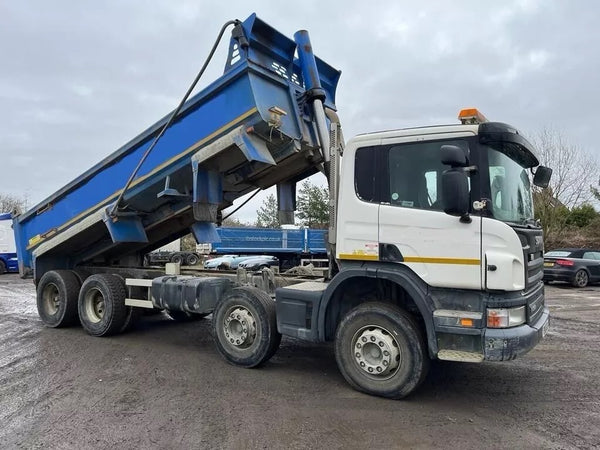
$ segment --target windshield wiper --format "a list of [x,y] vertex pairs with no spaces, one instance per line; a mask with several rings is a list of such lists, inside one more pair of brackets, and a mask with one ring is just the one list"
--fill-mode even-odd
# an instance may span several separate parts
[[540,226],[539,221],[535,219],[531,218],[521,218],[521,224],[530,227],[534,227],[539,228]]

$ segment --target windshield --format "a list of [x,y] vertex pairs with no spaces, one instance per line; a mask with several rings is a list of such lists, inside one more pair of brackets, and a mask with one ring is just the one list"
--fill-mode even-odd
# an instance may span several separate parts
[[527,169],[505,154],[488,146],[487,148],[489,168],[491,200],[493,216],[498,219],[507,222],[523,224],[534,219],[531,186]]

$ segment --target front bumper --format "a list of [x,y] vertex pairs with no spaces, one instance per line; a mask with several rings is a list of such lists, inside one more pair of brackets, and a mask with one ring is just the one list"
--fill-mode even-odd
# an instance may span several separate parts
[[497,361],[511,360],[530,351],[546,335],[549,324],[549,309],[545,307],[543,312],[539,319],[532,325],[527,324],[511,328],[501,329],[496,329],[486,328],[484,331],[484,360]]
[[[437,343],[436,355],[438,359],[470,362],[511,360],[531,350],[544,336],[548,329],[549,311],[544,304],[544,285],[540,282],[527,292],[493,293],[489,294],[464,291],[458,295],[455,291],[450,295],[442,296],[442,291],[436,292],[435,301],[442,306],[447,305],[451,308],[435,310],[433,320]],[[509,328],[488,328],[486,321],[487,308],[512,308],[524,305],[527,307],[527,320],[526,324]],[[462,327],[457,325],[457,317],[465,316],[465,312],[474,318],[472,327]]]

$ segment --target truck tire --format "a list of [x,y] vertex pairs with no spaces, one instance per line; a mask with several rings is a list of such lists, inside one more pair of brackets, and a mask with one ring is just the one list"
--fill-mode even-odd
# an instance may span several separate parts
[[83,284],[79,293],[78,310],[81,323],[86,332],[93,336],[107,336],[118,333],[127,328],[128,308],[125,304],[126,292],[125,284],[121,278],[111,274],[96,274],[87,278]]
[[47,326],[53,328],[57,328],[64,327],[76,324],[78,320],[77,311],[77,298],[79,293],[80,285],[79,280],[73,272],[68,270],[57,270],[46,272],[39,281],[36,287],[38,313],[43,323]]
[[182,264],[183,262],[183,256],[180,254],[176,254],[172,256],[170,260],[171,263]]
[[[143,314],[143,308],[129,306],[125,305],[126,311],[125,320],[122,327],[118,332],[118,334],[126,332],[132,329],[135,324]],[[126,284],[125,279],[122,275],[118,274],[113,274],[113,276],[118,278],[121,282],[125,291],[125,297],[127,297],[128,289]],[[140,289],[137,287],[133,287],[130,289]],[[136,295],[134,298],[138,298]],[[128,293],[131,295],[131,292]]]
[[282,337],[277,330],[275,310],[275,304],[269,295],[253,287],[245,286],[232,289],[218,302],[213,314],[212,326],[216,347],[220,354],[229,362],[235,365],[249,368],[258,366],[266,362],[274,355],[278,348]]
[[199,261],[199,257],[195,254],[188,254],[185,259],[186,265],[191,266],[196,265]]
[[3,260],[0,260],[0,274],[3,274],[7,272],[7,267]]
[[184,311],[167,310],[167,314],[174,320],[178,322],[187,322],[199,320],[205,318],[209,313],[203,314],[199,314],[191,313]]
[[91,274],[91,273],[86,270],[77,268],[73,270],[72,271],[77,278],[80,286],[82,286],[84,282]]
[[128,331],[132,329],[143,313],[143,308],[134,307],[126,306],[126,317],[123,325],[119,331],[119,333],[123,333]]
[[425,378],[430,363],[422,330],[407,312],[390,304],[375,302],[370,302],[358,306],[349,312],[339,324],[335,339],[335,354],[339,370],[350,385],[360,391],[373,395],[395,399],[403,398],[415,390]]

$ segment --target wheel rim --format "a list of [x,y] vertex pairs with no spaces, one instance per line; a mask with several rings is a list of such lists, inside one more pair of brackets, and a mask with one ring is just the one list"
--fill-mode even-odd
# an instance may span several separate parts
[[587,273],[585,271],[581,271],[576,274],[576,281],[579,287],[580,286],[584,287],[587,283],[588,279]]
[[394,375],[400,365],[402,355],[397,341],[388,330],[379,326],[371,325],[362,328],[355,333],[352,340],[353,360],[362,373],[376,380],[383,380],[388,379]]
[[48,283],[44,288],[42,292],[42,296],[44,308],[46,312],[50,315],[55,315],[58,311],[60,307],[60,297],[59,290],[57,285],[53,283]]
[[84,308],[87,317],[91,322],[96,323],[100,322],[104,316],[105,310],[105,300],[100,290],[96,288],[90,288],[86,293],[84,297]]
[[243,349],[250,347],[256,340],[256,322],[251,312],[243,306],[238,305],[233,307],[232,307],[227,311],[223,325],[223,332],[228,343],[236,348]]

